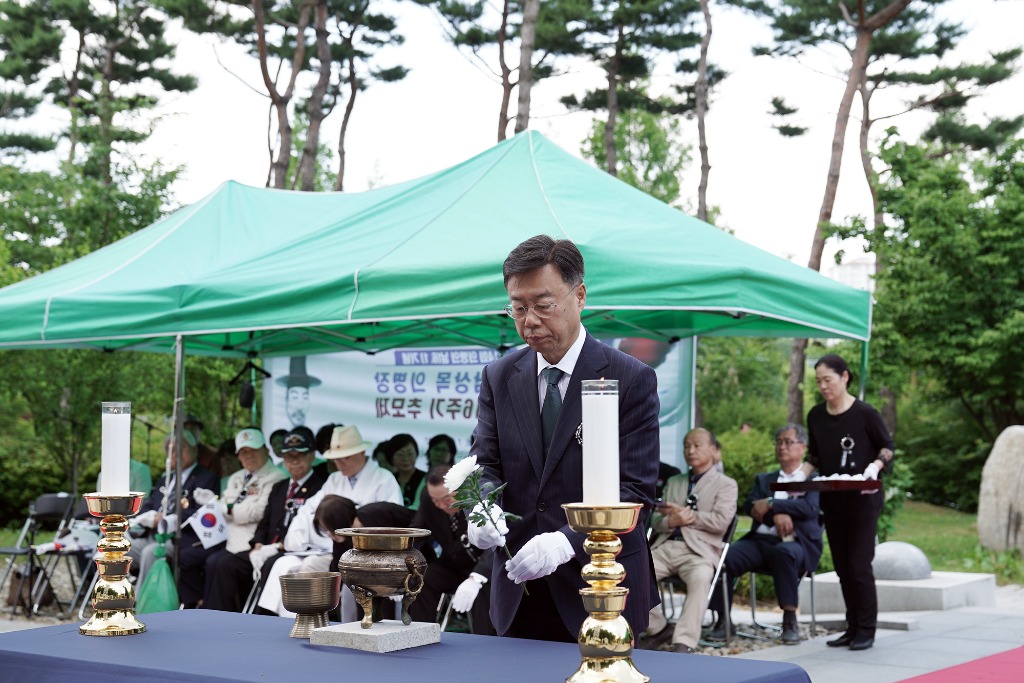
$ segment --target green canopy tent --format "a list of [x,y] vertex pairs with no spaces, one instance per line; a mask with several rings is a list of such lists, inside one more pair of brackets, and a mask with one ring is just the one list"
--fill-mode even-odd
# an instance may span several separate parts
[[869,339],[871,296],[762,251],[658,201],[561,150],[537,132],[527,131],[451,168],[394,186],[353,194],[288,192],[226,183],[209,196],[128,237],[42,275],[0,289],[0,348],[74,347],[172,351],[179,336],[188,341],[189,353],[233,356],[293,356],[344,350],[375,352],[390,348],[465,343],[504,349],[519,342],[513,325],[500,309],[507,302],[499,275],[504,257],[515,244],[539,232],[574,240],[587,263],[588,300],[585,326],[597,336],[641,336],[669,341],[701,334]]
[[869,339],[871,296],[760,250],[660,202],[566,153],[536,132],[526,131],[456,166],[419,179],[362,193],[303,193],[253,188],[229,181],[207,197],[130,236],[68,264],[0,290],[0,349],[85,348],[176,352],[175,433],[182,433],[185,342],[192,354],[248,357],[293,356],[348,350],[372,353],[399,347],[469,344],[504,349],[520,342],[512,322],[501,310],[507,300],[499,273],[509,249],[538,232],[574,240],[586,260],[588,299],[583,319],[589,331],[600,337],[638,336],[669,341],[704,335],[733,335]]

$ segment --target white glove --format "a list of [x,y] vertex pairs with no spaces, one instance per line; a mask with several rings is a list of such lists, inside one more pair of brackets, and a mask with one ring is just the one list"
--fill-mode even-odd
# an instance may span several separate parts
[[[866,468],[863,474],[865,480],[876,480],[880,471],[873,460]],[[877,488],[872,490],[862,490],[861,495],[870,495],[876,492]]]
[[489,521],[482,526],[477,526],[471,519],[474,513],[483,512],[482,506],[479,504],[474,507],[469,516],[470,520],[467,527],[467,536],[470,543],[478,548],[484,550],[496,547],[503,547],[506,541],[504,536],[508,533],[508,527],[502,516],[502,510],[496,504],[490,507],[491,517],[497,520],[497,527]]
[[467,612],[471,609],[482,586],[488,580],[479,574],[474,572],[459,585],[452,599],[452,606],[455,611],[461,613]]
[[508,572],[508,578],[518,584],[531,580],[549,575],[559,566],[570,560],[574,555],[572,547],[567,538],[561,531],[542,533],[528,541],[512,559],[506,562],[505,568]]
[[156,510],[150,510],[140,514],[133,518],[132,523],[138,525],[149,528],[154,528],[156,524],[156,517],[158,513]]
[[280,552],[276,544],[262,545],[259,549],[252,550],[248,555],[255,571],[260,571],[262,567],[267,560]]
[[157,533],[172,533],[176,531],[178,527],[178,518],[176,514],[166,514],[160,521],[157,526]]
[[217,494],[210,490],[202,488],[196,488],[193,492],[193,498],[198,506],[203,506],[217,498]]

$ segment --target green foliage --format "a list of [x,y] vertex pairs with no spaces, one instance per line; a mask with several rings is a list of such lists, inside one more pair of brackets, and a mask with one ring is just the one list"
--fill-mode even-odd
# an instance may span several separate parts
[[890,135],[883,144],[880,156],[890,168],[889,178],[880,195],[881,205],[894,221],[891,230],[871,237],[872,246],[886,256],[887,267],[878,277],[876,320],[883,322],[890,348],[899,348],[907,369],[940,379],[936,386],[940,397],[960,402],[989,442],[1006,427],[1024,421],[1024,362],[1019,351],[1024,340],[1024,269],[1024,251],[1024,141],[1018,141],[998,155],[984,154],[972,165],[963,154],[936,156],[929,146],[907,144]]
[[765,430],[753,428],[746,432],[741,432],[738,427],[720,433],[716,431],[716,436],[722,447],[722,463],[726,474],[738,483],[738,505],[742,505],[753,485],[755,476],[759,473],[778,468],[773,445],[773,430]]
[[1024,583],[1024,562],[1019,549],[1015,548],[1008,551],[994,551],[977,545],[971,555],[962,559],[963,569],[970,572],[979,572],[996,574],[1000,584],[1006,583],[1017,584]]
[[[689,149],[682,141],[680,120],[674,116],[653,114],[644,110],[630,109],[620,113],[616,121],[615,141],[617,152],[618,178],[668,204],[677,203],[680,197],[679,175],[690,160]],[[585,157],[592,159],[600,169],[607,166],[606,151],[604,145],[604,123],[596,120],[592,126],[591,135],[584,143],[580,153]]]
[[[703,417],[702,423],[717,433],[739,428],[743,422],[748,422],[761,431],[769,434],[786,422],[785,390],[789,351],[786,340],[737,337],[704,337],[699,340],[697,351],[697,395]],[[770,436],[763,445],[770,446]]]
[[893,472],[884,476],[885,500],[877,526],[879,542],[885,542],[893,532],[897,515],[902,509],[908,493],[912,489],[913,481],[913,475],[909,465],[901,459],[903,452],[897,448],[896,453],[896,459],[893,464]]

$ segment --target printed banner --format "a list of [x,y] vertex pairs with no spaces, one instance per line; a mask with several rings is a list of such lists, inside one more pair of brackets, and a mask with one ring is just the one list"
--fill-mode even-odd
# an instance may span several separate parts
[[[477,346],[415,349],[396,349],[371,355],[354,352],[268,359],[264,368],[273,375],[263,383],[263,428],[267,434],[304,424],[315,431],[328,422],[357,425],[364,439],[376,445],[399,433],[410,433],[418,442],[421,456],[417,466],[426,470],[426,446],[432,435],[447,434],[456,441],[459,458],[469,454],[471,434],[477,422],[477,403],[483,368],[501,356],[496,350]],[[691,422],[692,343],[689,339],[670,345],[648,340],[625,339],[608,341],[655,367],[659,379],[662,460],[675,464],[682,463],[681,442]]]

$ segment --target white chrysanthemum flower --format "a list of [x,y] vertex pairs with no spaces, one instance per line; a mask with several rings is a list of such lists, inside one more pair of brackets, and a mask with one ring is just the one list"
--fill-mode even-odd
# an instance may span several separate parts
[[455,493],[462,485],[471,474],[480,468],[477,464],[477,455],[471,455],[457,463],[445,474],[444,479],[446,489],[451,493]]

